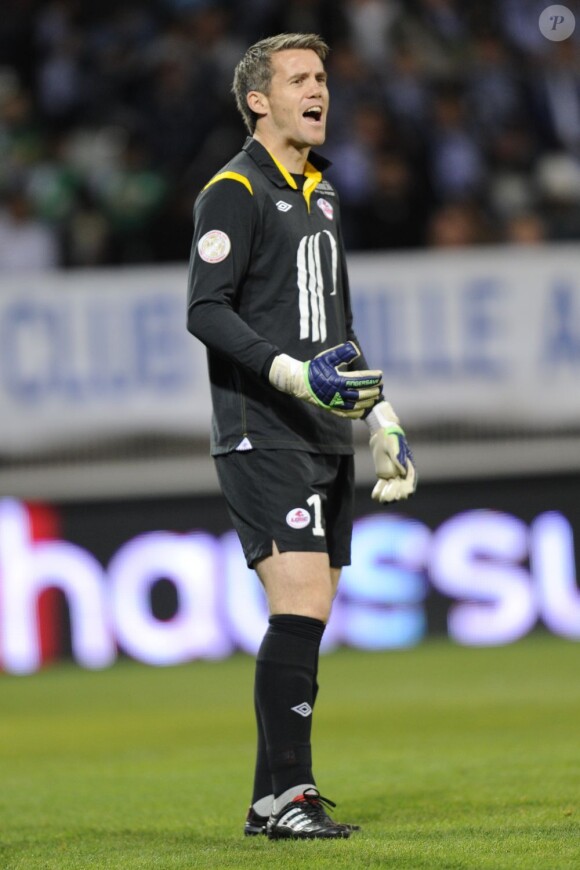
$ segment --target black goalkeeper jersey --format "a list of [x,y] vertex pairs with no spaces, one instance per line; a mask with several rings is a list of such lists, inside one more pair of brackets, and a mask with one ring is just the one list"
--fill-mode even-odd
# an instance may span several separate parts
[[[271,449],[294,449],[320,453],[345,454],[353,453],[351,422],[276,390],[269,384],[268,373],[273,356],[282,352],[303,361],[349,339],[359,344],[353,331],[347,274],[340,225],[339,204],[335,190],[321,175],[329,163],[311,153],[301,188],[293,177],[255,139],[249,138],[242,149],[209,183],[199,195],[194,208],[194,233],[189,272],[188,329],[207,346],[213,408],[211,450],[213,455],[254,448]],[[368,367],[363,357],[352,364],[355,369]]]

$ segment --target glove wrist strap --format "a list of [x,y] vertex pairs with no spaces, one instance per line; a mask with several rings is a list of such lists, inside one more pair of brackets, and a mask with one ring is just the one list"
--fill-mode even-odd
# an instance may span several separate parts
[[303,363],[285,354],[280,354],[274,357],[269,374],[269,381],[275,388],[283,392],[292,393],[295,379],[301,376]]
[[365,421],[372,435],[381,430],[393,427],[400,428],[400,423],[398,418],[389,402],[383,401],[375,405],[365,419]]

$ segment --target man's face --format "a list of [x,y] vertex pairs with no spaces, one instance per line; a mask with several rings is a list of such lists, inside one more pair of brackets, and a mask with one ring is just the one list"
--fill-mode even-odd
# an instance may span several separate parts
[[269,135],[298,148],[317,146],[324,143],[329,100],[327,85],[327,78],[322,61],[312,49],[291,49],[274,53],[271,60],[273,74],[269,93],[266,97],[267,115],[261,119],[261,130],[267,130]]

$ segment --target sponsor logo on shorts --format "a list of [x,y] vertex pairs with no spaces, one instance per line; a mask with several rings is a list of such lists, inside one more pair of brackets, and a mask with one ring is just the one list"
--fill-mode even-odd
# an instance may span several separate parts
[[288,512],[286,518],[286,522],[291,528],[300,529],[307,527],[311,521],[311,517],[308,511],[301,508],[295,508]]
[[200,256],[205,262],[212,263],[218,263],[224,260],[228,255],[231,249],[231,244],[229,236],[224,232],[220,230],[211,230],[202,236],[198,243],[198,252]]
[[319,198],[317,201],[318,206],[322,211],[325,216],[328,220],[333,220],[334,209],[333,205],[323,198]]

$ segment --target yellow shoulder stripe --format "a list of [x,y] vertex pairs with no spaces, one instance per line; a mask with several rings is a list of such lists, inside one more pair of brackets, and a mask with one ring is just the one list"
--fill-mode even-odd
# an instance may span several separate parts
[[225,171],[214,176],[203,189],[204,190],[220,180],[228,179],[237,181],[244,185],[252,196],[253,194],[253,190],[250,181],[244,176],[238,173],[230,171]]

